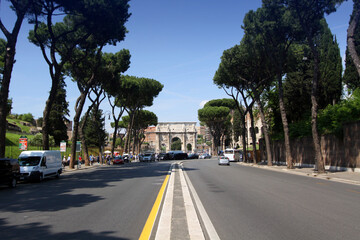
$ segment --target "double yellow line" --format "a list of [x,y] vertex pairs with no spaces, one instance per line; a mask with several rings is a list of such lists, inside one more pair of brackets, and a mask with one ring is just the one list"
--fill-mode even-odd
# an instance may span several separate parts
[[146,222],[142,232],[139,238],[139,240],[148,240],[150,237],[156,218],[158,211],[160,207],[163,196],[171,173],[171,170],[167,175],[158,194],[154,204]]

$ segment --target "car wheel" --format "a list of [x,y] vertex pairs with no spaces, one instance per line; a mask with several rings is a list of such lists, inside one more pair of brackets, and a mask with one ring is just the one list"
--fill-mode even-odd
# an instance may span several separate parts
[[9,187],[14,188],[17,186],[17,182],[16,178],[12,178],[9,184]]
[[42,182],[43,180],[43,176],[42,172],[39,176],[38,182]]

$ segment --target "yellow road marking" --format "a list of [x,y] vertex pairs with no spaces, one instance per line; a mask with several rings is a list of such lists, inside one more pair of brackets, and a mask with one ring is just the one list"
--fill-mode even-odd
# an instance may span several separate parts
[[152,231],[160,205],[162,200],[167,183],[169,178],[169,174],[168,174],[165,179],[159,192],[151,211],[145,224],[141,234],[139,238],[141,240],[145,240],[149,239]]

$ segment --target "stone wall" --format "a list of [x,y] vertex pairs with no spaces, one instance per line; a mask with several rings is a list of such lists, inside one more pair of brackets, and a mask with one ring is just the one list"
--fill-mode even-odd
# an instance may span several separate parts
[[[332,135],[325,135],[321,137],[321,151],[326,165],[337,168],[360,168],[360,122],[345,124],[342,139]],[[315,164],[313,142],[312,137],[306,137],[301,139],[291,140],[291,153],[296,165],[311,165]],[[274,141],[272,144],[272,148],[273,162],[280,163],[285,163],[285,150],[283,141]],[[262,160],[266,159],[266,154],[263,139],[260,143],[261,157]]]

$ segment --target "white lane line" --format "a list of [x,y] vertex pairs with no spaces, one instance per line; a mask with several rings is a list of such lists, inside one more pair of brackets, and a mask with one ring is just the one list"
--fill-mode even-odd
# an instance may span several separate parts
[[186,214],[187,220],[187,224],[190,237],[190,239],[195,240],[205,239],[196,211],[190,195],[189,189],[186,183],[183,172],[182,168],[180,166],[179,170],[180,174],[180,179],[182,190],[183,195]]
[[174,183],[175,178],[174,177],[175,171],[173,167],[174,165],[173,163],[170,168],[171,175],[170,176],[169,182],[165,197],[164,202],[159,221],[158,228],[156,233],[155,240],[166,240],[170,239],[171,233],[171,225],[173,201]]
[[[214,240],[220,240],[220,238],[217,233],[200,199],[197,194],[195,189],[192,184],[185,170],[183,173],[187,182],[189,188],[191,192],[201,218],[209,238],[209,239]],[[183,166],[181,164],[181,170]]]

